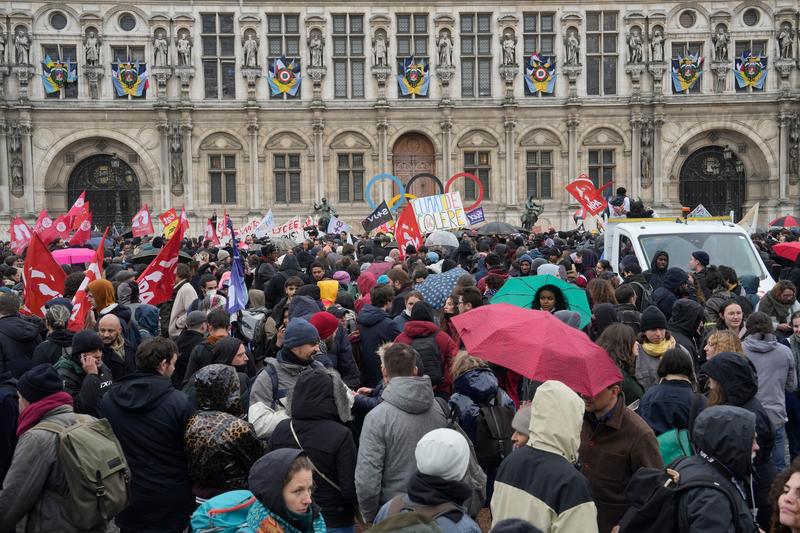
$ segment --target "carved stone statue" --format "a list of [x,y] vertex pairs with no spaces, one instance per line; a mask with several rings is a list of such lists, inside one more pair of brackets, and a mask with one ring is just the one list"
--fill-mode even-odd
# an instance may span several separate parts
[[643,41],[641,32],[638,28],[634,28],[627,36],[627,41],[629,56],[629,63],[634,64],[638,64],[643,62]]
[[649,184],[652,176],[652,164],[651,147],[650,149],[652,129],[647,123],[642,127],[640,141],[641,146],[640,165],[641,176],[644,183]]
[[191,65],[191,53],[192,45],[188,32],[179,32],[176,42],[176,44],[178,55],[178,64],[187,66]]
[[664,37],[660,28],[656,28],[650,40],[651,53],[651,57],[653,62],[664,62]]
[[153,42],[154,48],[154,65],[157,67],[165,67],[169,65],[169,61],[168,50],[169,44],[163,31],[160,31],[155,34]]
[[437,39],[438,57],[438,65],[444,67],[452,66],[452,53],[453,45],[448,32],[442,29]]
[[572,65],[576,66],[579,65],[580,49],[580,41],[577,34],[577,31],[573,29],[574,30],[570,30],[565,40],[566,48],[567,52],[566,57],[566,65]]
[[183,180],[183,153],[182,138],[180,128],[177,124],[173,124],[170,136],[170,158],[171,178],[173,186],[182,186]]
[[15,36],[14,42],[15,46],[15,63],[19,65],[26,65],[30,64],[29,57],[30,41],[28,35],[22,30],[18,30]]
[[381,32],[376,32],[372,42],[373,48],[373,65],[378,66],[388,66],[387,47],[385,35]]
[[86,62],[87,65],[94,66],[98,65],[99,59],[99,39],[94,31],[90,31],[86,36],[84,43],[84,47]]
[[338,215],[334,207],[328,203],[327,198],[323,197],[320,202],[320,204],[314,203],[313,207],[315,213],[319,212],[321,215],[318,221],[318,226],[323,232],[326,231],[330,221],[331,216],[338,216]]
[[794,39],[794,33],[790,25],[785,25],[781,30],[778,36],[778,40],[780,49],[780,59],[791,59],[792,55],[792,47]]
[[790,176],[797,178],[800,173],[800,150],[797,144],[792,144],[789,149],[788,160],[789,158],[789,172]]
[[726,30],[723,26],[720,26],[712,38],[714,46],[714,61],[728,61],[728,45],[730,38]]
[[251,32],[242,43],[244,56],[243,66],[249,68],[253,68],[257,67],[258,59],[258,51],[259,45],[257,40],[255,40],[253,35]]
[[311,34],[308,40],[308,45],[310,53],[310,66],[315,67],[324,67],[324,41],[320,32],[314,30]]
[[9,125],[8,130],[8,144],[10,153],[20,153],[22,145],[21,140],[21,133],[18,124],[14,122]]
[[5,64],[6,61],[5,48],[6,41],[4,36],[2,32],[2,28],[0,28],[0,64]]
[[24,183],[22,162],[20,158],[14,158],[11,163],[11,180],[12,192],[14,192],[16,196],[21,196],[24,191]]
[[538,220],[538,218],[544,211],[544,205],[534,201],[534,196],[530,196],[525,205],[525,211],[521,217],[522,226],[526,231],[531,231]]
[[502,48],[502,65],[516,65],[516,56],[515,52],[517,39],[513,33],[509,31],[505,31],[501,40]]

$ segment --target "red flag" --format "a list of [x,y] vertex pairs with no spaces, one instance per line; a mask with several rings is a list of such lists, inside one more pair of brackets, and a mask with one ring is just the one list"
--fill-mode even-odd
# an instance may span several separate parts
[[11,249],[17,256],[21,255],[28,246],[32,237],[32,231],[28,225],[19,217],[18,217],[11,221],[9,231],[11,238]]
[[183,229],[184,233],[189,230],[189,224],[188,219],[185,212],[185,208],[182,208],[182,210],[180,214],[180,224]]
[[180,223],[174,237],[169,239],[158,255],[148,266],[137,280],[139,288],[139,299],[141,303],[153,305],[157,305],[170,299],[173,291],[181,242],[186,228]]
[[66,215],[67,217],[67,222],[71,229],[75,230],[79,227],[81,220],[81,216],[88,212],[88,204],[85,200],[85,191],[83,191],[76,200]]
[[39,234],[43,242],[48,245],[58,237],[55,225],[52,219],[48,215],[46,210],[41,210],[34,227],[33,232]]
[[69,246],[79,246],[84,244],[91,238],[91,231],[92,213],[88,211],[75,221],[79,221],[78,228],[69,241]]
[[57,238],[66,239],[69,237],[69,224],[68,215],[65,214],[58,217],[56,220],[54,225],[56,233]]
[[59,266],[46,246],[42,241],[38,234],[33,234],[23,266],[24,292],[24,306],[27,313],[41,317],[44,317],[44,304],[55,297],[62,297],[66,275],[63,269]]
[[567,191],[578,201],[588,214],[592,215],[596,215],[604,210],[608,205],[606,200],[602,195],[601,190],[596,189],[591,179],[582,173],[577,179],[566,186]]
[[211,219],[207,219],[207,223],[204,235],[204,240],[208,240],[215,246],[220,244],[214,225]]
[[406,245],[412,244],[418,249],[422,246],[423,240],[412,205],[409,203],[403,209],[402,213],[398,218],[395,225],[395,237],[398,244],[398,248],[400,252],[400,257],[405,258]]
[[105,238],[108,232],[108,226],[96,250],[95,258],[86,271],[82,282],[72,300],[72,310],[67,327],[70,331],[78,332],[84,328],[85,320],[91,308],[88,298],[88,285],[92,282],[102,277]]
[[135,214],[132,220],[132,232],[133,238],[155,233],[147,204],[146,203],[141,210]]

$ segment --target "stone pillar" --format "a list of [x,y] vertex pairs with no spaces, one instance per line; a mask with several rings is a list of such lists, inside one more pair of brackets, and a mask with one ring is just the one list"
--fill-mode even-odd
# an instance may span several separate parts
[[7,155],[7,130],[8,124],[3,116],[0,120],[0,215],[5,216],[10,216],[9,180],[9,165]]
[[159,168],[160,174],[156,184],[161,193],[160,204],[159,208],[162,212],[170,208],[170,189],[169,138],[169,124],[167,120],[162,120],[156,125],[161,137],[160,164]]
[[441,122],[440,121],[442,153],[442,167],[441,172],[439,175],[443,186],[452,174],[451,148],[452,138],[452,128],[453,124],[449,117]]
[[250,199],[249,206],[251,211],[261,211],[262,199],[262,181],[260,176],[259,161],[258,134],[259,126],[257,117],[254,116],[249,119],[248,127],[250,150]]
[[504,122],[505,163],[504,167],[506,188],[506,199],[507,205],[515,208],[519,205],[518,190],[518,177],[515,171],[515,140],[514,131],[516,124],[516,120],[507,116]]
[[321,198],[326,196],[326,190],[324,178],[324,165],[323,142],[323,137],[325,125],[323,119],[317,119],[312,123],[314,151],[314,171],[315,175],[314,186],[314,194],[313,201],[317,201]]
[[665,205],[664,190],[664,181],[665,181],[662,157],[662,133],[661,129],[665,119],[663,114],[655,114],[652,121],[653,135],[653,163],[652,167],[653,177],[653,197],[654,205],[662,206]]
[[24,181],[25,209],[26,213],[30,215],[34,213],[35,209],[33,176],[32,137],[32,129],[30,120],[20,120],[19,125],[20,133],[22,138],[23,177]]
[[181,133],[183,136],[183,150],[182,154],[183,160],[184,175],[185,191],[190,191],[187,195],[185,192],[185,205],[187,212],[193,210],[195,205],[193,191],[195,191],[195,187],[193,175],[193,171],[194,167],[192,159],[192,134],[193,126],[191,120],[184,120],[181,124]]
[[567,123],[568,131],[568,151],[569,155],[568,168],[568,175],[566,181],[567,184],[578,176],[578,157],[577,134],[577,129],[580,124],[580,119],[577,113],[569,116]]
[[778,195],[781,202],[787,199],[788,166],[789,136],[789,129],[793,118],[791,113],[787,112],[781,112],[778,118],[779,132],[779,161],[778,168],[779,184]]
[[[389,126],[388,120],[384,117],[379,119],[376,125],[377,135],[378,133],[378,159],[379,157],[378,173],[391,173],[388,167],[388,141],[387,137]],[[381,180],[381,186],[382,196],[388,200],[392,185],[388,180]]]
[[632,198],[640,197],[642,188],[641,171],[641,131],[643,120],[641,114],[634,114],[630,120],[631,132],[631,183],[629,195]]

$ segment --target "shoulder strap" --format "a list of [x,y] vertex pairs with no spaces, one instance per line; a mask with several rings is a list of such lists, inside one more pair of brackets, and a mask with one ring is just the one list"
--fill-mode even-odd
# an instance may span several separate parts
[[417,512],[433,520],[454,511],[464,514],[464,509],[452,502],[446,502],[433,506],[429,506],[418,504],[412,501],[404,499],[402,495],[398,495],[391,499],[389,505],[387,512],[387,516],[392,516],[404,511]]
[[[335,483],[326,476],[320,471],[317,468],[311,460],[312,470],[317,474],[324,480],[342,494],[342,491],[338,484]],[[293,427],[293,420],[290,420],[290,424],[289,424],[292,435],[300,450],[306,453],[303,447],[300,442],[298,437]]]
[[272,387],[272,396],[271,407],[273,411],[275,410],[279,396],[279,392],[278,388],[279,386],[278,379],[277,370],[274,365],[267,361],[265,365],[265,370],[271,381]]

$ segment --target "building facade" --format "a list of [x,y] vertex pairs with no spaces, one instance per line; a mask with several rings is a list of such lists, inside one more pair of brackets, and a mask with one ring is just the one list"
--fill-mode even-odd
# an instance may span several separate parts
[[[741,213],[759,201],[763,217],[797,212],[800,195],[800,119],[798,115],[798,28],[800,4],[797,0],[706,2],[461,2],[333,2],[328,4],[263,2],[144,2],[121,4],[99,0],[88,5],[75,2],[11,2],[0,6],[0,222],[19,215],[32,220],[42,208],[54,214],[66,211],[80,192],[87,189],[97,223],[128,223],[141,204],[148,204],[155,213],[184,205],[196,232],[213,212],[227,211],[238,223],[272,210],[277,220],[311,212],[313,204],[325,196],[345,220],[356,223],[372,210],[368,203],[398,194],[397,184],[374,175],[395,175],[405,184],[418,175],[406,193],[431,195],[450,180],[469,206],[481,195],[487,219],[517,222],[529,197],[545,205],[540,224],[569,229],[577,205],[563,187],[584,172],[599,186],[623,187],[662,214],[676,213],[682,205],[704,204],[713,214]],[[478,177],[474,180],[452,176],[466,172]]]

